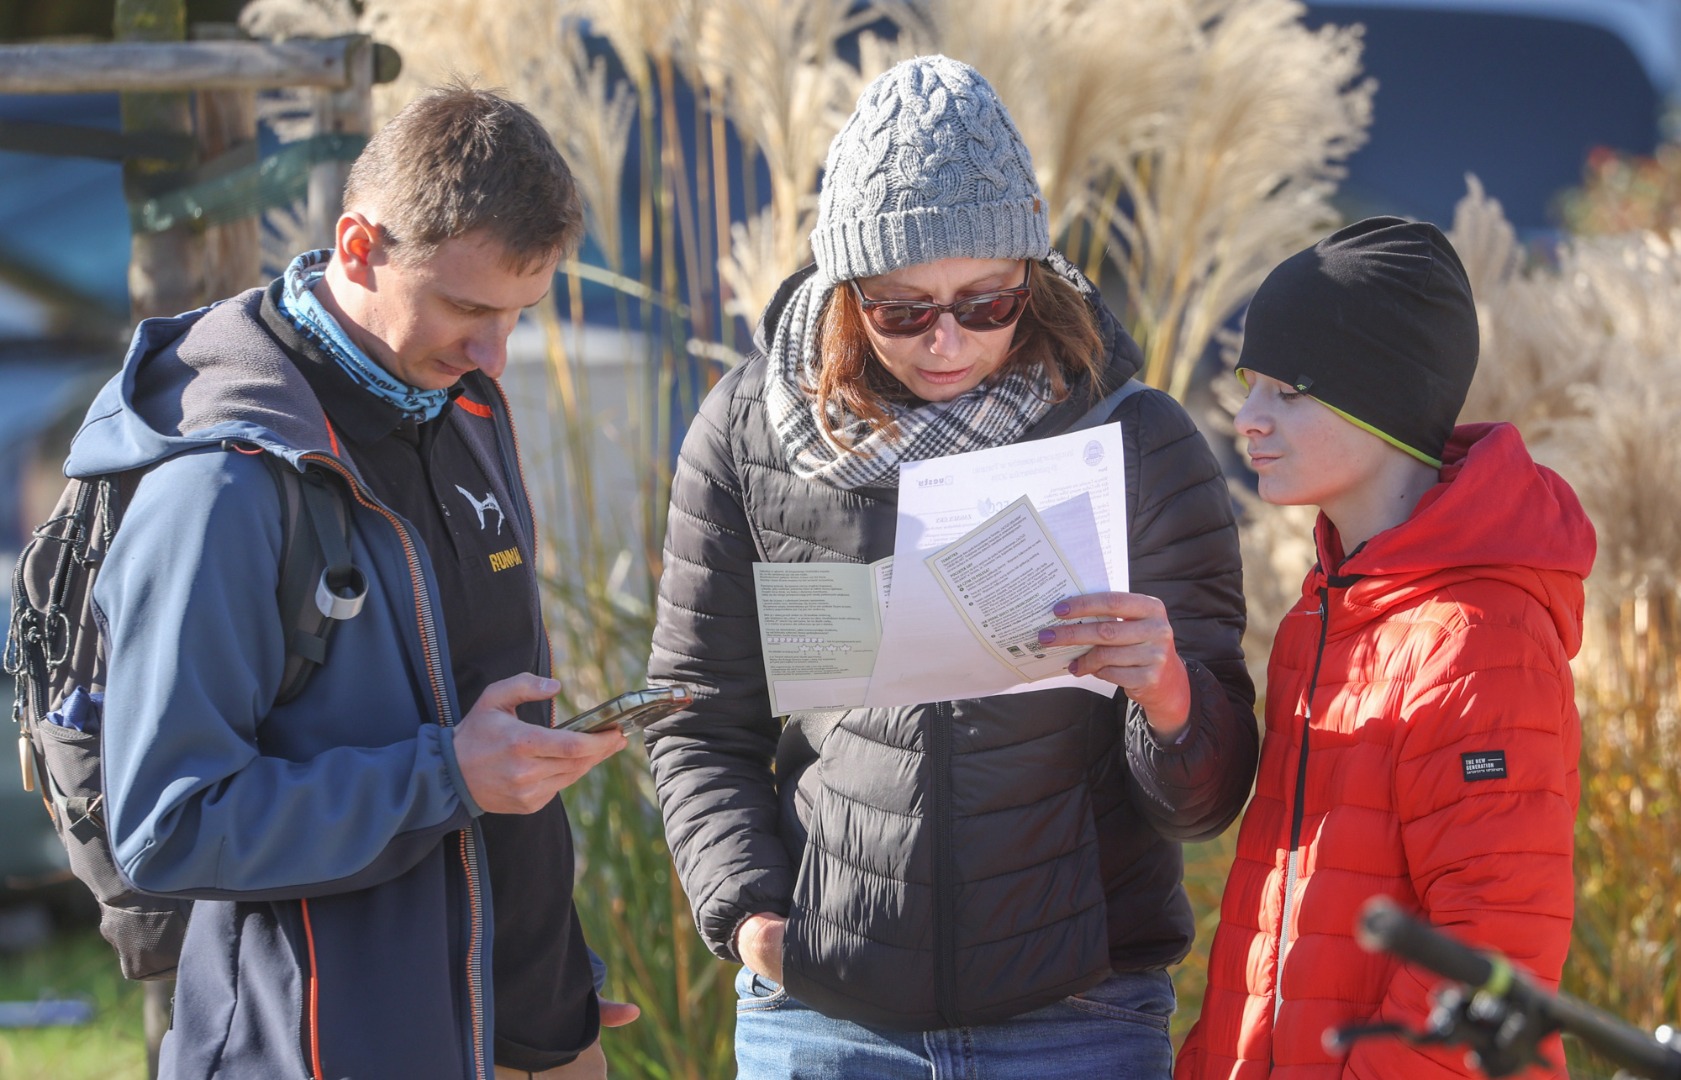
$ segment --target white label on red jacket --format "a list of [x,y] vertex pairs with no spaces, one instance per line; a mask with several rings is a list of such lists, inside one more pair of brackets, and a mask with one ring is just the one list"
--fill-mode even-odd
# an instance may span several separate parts
[[1507,771],[1504,751],[1494,750],[1460,754],[1465,782],[1507,778]]

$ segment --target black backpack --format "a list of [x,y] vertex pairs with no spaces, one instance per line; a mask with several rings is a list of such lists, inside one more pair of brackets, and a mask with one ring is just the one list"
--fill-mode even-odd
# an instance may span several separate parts
[[[39,789],[69,859],[71,872],[91,889],[101,908],[101,933],[117,952],[125,978],[136,980],[168,979],[174,974],[192,901],[142,894],[124,879],[113,862],[105,824],[99,726],[107,667],[105,635],[91,602],[94,582],[140,476],[139,470],[69,482],[50,518],[35,530],[14,571],[10,625],[4,653],[4,669],[17,681],[13,715],[20,728],[20,759],[25,790]],[[350,560],[350,513],[343,489],[322,470],[300,471],[270,453],[229,440],[223,449],[261,454],[279,490],[283,514],[283,542],[277,600],[289,628],[286,664],[276,705],[296,697],[325,656],[334,624],[359,612],[367,584]]]

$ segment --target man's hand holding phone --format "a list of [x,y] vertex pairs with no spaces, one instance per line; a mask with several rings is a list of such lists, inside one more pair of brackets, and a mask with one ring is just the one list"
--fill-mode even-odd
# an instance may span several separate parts
[[584,732],[597,732],[616,727],[626,735],[642,730],[652,723],[682,709],[692,702],[692,695],[685,686],[653,686],[622,694],[596,707],[579,714],[558,725],[561,730]]
[[457,760],[473,800],[488,813],[530,814],[538,810],[600,762],[627,746],[624,734],[613,724],[596,734],[537,726],[521,721],[514,712],[519,704],[551,698],[560,688],[559,682],[532,674],[521,674],[489,685],[455,729],[454,744]]

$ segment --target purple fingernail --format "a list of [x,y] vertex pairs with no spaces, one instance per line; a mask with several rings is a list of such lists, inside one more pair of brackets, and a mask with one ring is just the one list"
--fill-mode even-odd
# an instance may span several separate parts
[[1054,630],[1047,628],[1038,631],[1038,640],[1040,644],[1048,644],[1055,640],[1056,635]]
[[1076,669],[1078,664],[1078,660],[1074,660],[1068,665],[1067,670],[1071,675],[1077,674]]
[[1056,603],[1053,608],[1053,614],[1058,617],[1066,617],[1071,611],[1071,605],[1065,601]]

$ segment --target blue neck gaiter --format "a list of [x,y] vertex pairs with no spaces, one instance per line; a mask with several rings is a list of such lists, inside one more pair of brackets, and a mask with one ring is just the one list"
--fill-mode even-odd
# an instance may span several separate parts
[[302,334],[329,356],[361,387],[400,410],[406,418],[421,422],[436,419],[449,399],[448,390],[419,390],[398,380],[356,346],[338,323],[313,295],[310,287],[322,278],[331,255],[331,250],[323,249],[299,254],[284,272],[279,306]]

